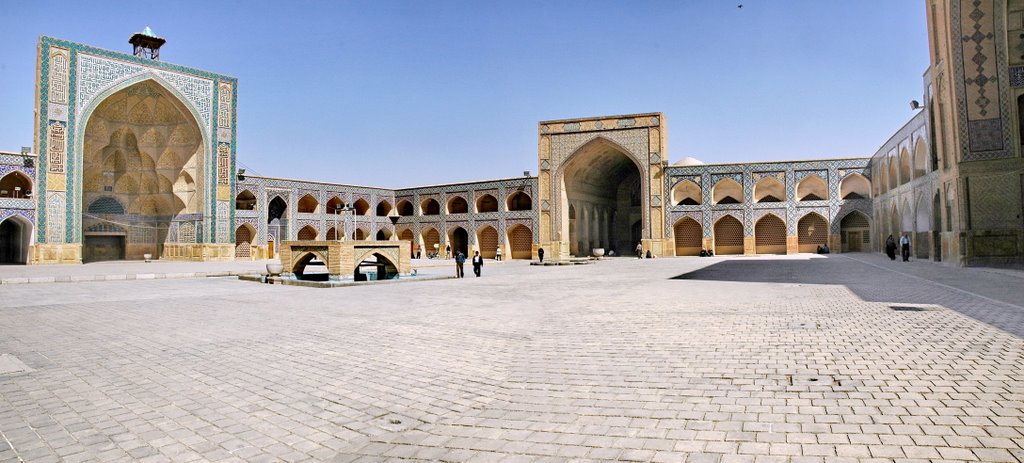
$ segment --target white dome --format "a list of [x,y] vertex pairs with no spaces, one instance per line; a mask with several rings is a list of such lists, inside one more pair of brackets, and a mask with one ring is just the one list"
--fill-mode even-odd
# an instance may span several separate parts
[[673,166],[691,166],[704,165],[704,162],[692,157],[688,156],[674,163]]

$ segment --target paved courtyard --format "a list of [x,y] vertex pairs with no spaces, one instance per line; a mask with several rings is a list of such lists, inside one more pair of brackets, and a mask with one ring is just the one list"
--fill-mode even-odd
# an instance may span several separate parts
[[331,289],[274,286],[217,278],[0,285],[0,369],[10,372],[0,376],[0,461],[469,461],[494,462],[646,461],[667,462],[1024,461],[1024,274],[1011,271],[946,268],[936,264],[891,262],[877,254],[820,257],[615,259],[577,267],[531,267],[520,261],[484,266],[485,277]]

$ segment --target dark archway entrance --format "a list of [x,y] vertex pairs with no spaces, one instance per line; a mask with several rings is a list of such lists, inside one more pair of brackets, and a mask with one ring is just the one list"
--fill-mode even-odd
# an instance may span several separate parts
[[852,211],[843,218],[840,223],[842,252],[860,252],[869,248],[871,240],[870,231],[870,221],[866,215],[858,211]]
[[468,247],[468,232],[461,227],[456,227],[450,234],[450,242],[452,249],[452,257],[456,256],[460,251],[469,258]]
[[267,209],[267,218],[268,224],[267,233],[268,251],[267,253],[268,257],[274,257],[277,252],[277,247],[281,241],[287,239],[287,231],[286,222],[287,203],[279,196],[275,196],[269,203]]
[[0,222],[0,264],[26,264],[31,235],[31,226],[28,222],[17,217],[12,216]]
[[[569,241],[570,253],[579,256],[590,256],[592,248],[603,248],[620,254],[632,252],[645,233],[641,191],[642,185],[640,170],[636,163],[617,145],[603,138],[598,138],[576,151],[564,166],[561,178],[562,195],[561,200],[561,241]],[[570,219],[570,209],[574,212],[575,219]]]

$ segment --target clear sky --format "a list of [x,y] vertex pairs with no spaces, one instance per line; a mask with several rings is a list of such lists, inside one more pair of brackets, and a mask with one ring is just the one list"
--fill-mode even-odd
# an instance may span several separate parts
[[661,111],[668,117],[670,162],[690,155],[709,163],[869,156],[913,115],[908,101],[922,98],[922,75],[928,65],[925,7],[922,0],[680,0],[660,2],[626,1],[210,1],[145,3],[102,1],[0,0],[5,20],[0,32],[0,150],[14,151],[32,144],[35,53],[38,36],[48,35],[129,53],[128,36],[148,25],[166,40],[162,60],[239,77],[238,142],[240,162],[252,172],[264,175],[390,187],[400,187],[514,176],[537,171],[537,122],[542,120]]

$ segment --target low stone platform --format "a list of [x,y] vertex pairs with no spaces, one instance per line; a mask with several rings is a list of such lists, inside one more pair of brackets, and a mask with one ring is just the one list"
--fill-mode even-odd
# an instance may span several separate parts
[[401,276],[411,275],[411,262],[410,243],[404,240],[394,241],[350,240],[343,241],[333,240],[323,240],[321,241],[283,241],[281,245],[280,262],[283,268],[282,276],[286,278],[294,276],[300,279],[307,265],[315,259],[320,260],[326,268],[329,281],[341,281],[356,279],[360,265],[368,259],[375,258],[378,264],[378,275],[382,271],[388,275]]
[[451,279],[455,276],[430,274],[418,274],[397,278],[381,280],[357,281],[350,280],[340,281],[321,281],[299,280],[283,277],[269,277],[266,275],[242,275],[238,276],[238,280],[269,284],[318,288],[333,288],[379,284],[398,283],[409,283],[436,280]]

